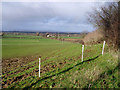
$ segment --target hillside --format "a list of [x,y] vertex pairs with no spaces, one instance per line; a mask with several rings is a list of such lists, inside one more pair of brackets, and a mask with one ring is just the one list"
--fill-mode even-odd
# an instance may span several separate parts
[[[102,45],[103,44],[97,44],[89,46],[85,45],[84,54],[84,62],[81,61],[81,51],[82,45],[77,43],[73,43],[55,40],[49,39],[44,39],[32,38],[34,39],[28,38],[20,38],[22,39],[16,38],[3,38],[2,44],[3,50],[3,58],[2,83],[2,87],[5,88],[22,88],[26,89],[31,88],[117,88],[119,87],[118,78],[118,58],[117,53],[112,52],[108,52],[108,47],[106,44],[105,48],[104,55],[101,55]],[[40,55],[42,56],[41,61],[41,75],[40,79],[38,74],[39,70],[39,64],[38,59]]]

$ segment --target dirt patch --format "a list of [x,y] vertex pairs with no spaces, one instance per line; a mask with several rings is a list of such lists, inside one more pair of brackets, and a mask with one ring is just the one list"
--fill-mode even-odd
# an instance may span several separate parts
[[9,73],[11,71],[16,69],[20,67],[24,67],[25,64],[28,64],[28,62],[31,62],[38,59],[37,57],[34,57],[30,56],[32,57],[27,57],[15,58],[3,59],[2,62],[2,73],[4,74],[5,73]]
[[[15,83],[19,82],[24,79],[30,76],[34,76],[38,75],[39,70],[37,68],[32,70],[32,72],[28,73],[23,73],[25,74],[21,75],[11,78],[8,79],[8,77],[14,74],[16,74],[20,73],[24,71],[26,71],[36,66],[38,63],[35,62],[34,65],[30,66],[32,65],[28,65],[27,67],[23,65],[28,64],[28,62],[32,62],[33,60],[37,60],[35,59],[30,58],[32,57],[27,57],[27,59],[25,58],[16,58],[6,59],[4,60],[2,66],[3,64],[3,71],[4,69],[3,74],[3,78],[2,76],[3,80],[7,79],[5,80],[7,81],[2,81],[2,88],[6,88],[13,83]],[[48,72],[57,67],[57,65],[49,64],[46,65],[41,67],[41,72],[39,73],[44,73]],[[19,69],[16,71],[13,70],[16,70],[18,66],[20,68],[21,66],[25,68],[20,69]],[[14,72],[10,73],[9,73],[11,70],[11,68]],[[47,56],[48,60],[50,57],[48,58]],[[43,59],[46,60],[46,59],[47,58]],[[5,74],[7,75],[4,75]]]
[[[23,73],[22,75],[20,74],[19,76],[19,73],[26,71],[30,69],[31,69],[37,65],[39,64],[37,62],[27,65],[25,65],[29,63],[27,62],[31,62],[38,59],[38,56],[34,57],[30,56],[32,57],[26,57],[16,58],[4,59],[3,62],[2,66],[3,64],[3,69],[2,74],[3,72],[3,77],[2,77],[4,81],[2,81],[2,86],[3,88],[7,88],[9,86],[13,83],[18,83],[27,78],[30,76],[37,76],[39,71],[38,68],[33,69],[30,73]],[[58,62],[58,64],[49,63],[41,67],[41,74],[43,74],[47,72],[51,71],[55,72],[56,71],[55,68],[59,68],[60,69],[64,67],[65,66],[63,65],[67,63],[66,59],[62,62]],[[11,75],[15,75],[13,74],[18,74],[18,76],[12,78]],[[52,56],[50,57],[46,57],[43,61],[47,60],[52,57]],[[73,58],[68,59],[71,60],[73,60]],[[17,69],[18,68],[20,69]],[[17,71],[14,71],[15,70]],[[14,72],[11,72],[12,71]]]

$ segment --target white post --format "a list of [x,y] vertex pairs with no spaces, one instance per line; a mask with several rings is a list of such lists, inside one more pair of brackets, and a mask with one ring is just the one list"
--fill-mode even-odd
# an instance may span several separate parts
[[40,62],[41,58],[39,58],[39,78],[40,76]]
[[82,45],[82,63],[83,61],[83,55],[84,49],[84,45]]
[[102,51],[102,56],[104,52],[105,41],[104,40]]

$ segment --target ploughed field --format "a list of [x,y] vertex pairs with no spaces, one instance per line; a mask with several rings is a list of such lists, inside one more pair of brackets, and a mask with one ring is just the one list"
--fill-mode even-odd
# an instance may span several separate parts
[[[90,46],[90,45],[86,46],[85,44],[84,53],[84,62],[81,61],[82,44],[60,41],[51,39],[47,39],[37,36],[26,36],[24,35],[20,36],[21,37],[20,39],[18,34],[18,36],[14,35],[7,35],[3,37],[2,42],[2,87],[5,88],[22,88],[26,89],[31,88],[115,88],[113,87],[118,88],[120,85],[118,81],[118,57],[116,53],[108,52],[108,47],[107,45],[105,46],[104,55],[101,55],[102,49],[102,44],[98,44]],[[39,70],[39,63],[38,59],[40,55],[41,57],[41,75],[40,79],[38,74]]]

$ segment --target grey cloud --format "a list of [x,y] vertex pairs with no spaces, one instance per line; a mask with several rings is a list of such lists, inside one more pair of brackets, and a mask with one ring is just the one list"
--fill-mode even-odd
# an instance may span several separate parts
[[94,5],[94,3],[54,3],[29,3],[31,2],[18,3],[12,2],[14,3],[3,3],[3,13],[2,11],[3,19],[2,17],[3,23],[3,30],[30,30],[41,31],[46,30],[61,31],[80,32],[84,30],[88,30],[89,31],[94,29],[94,28],[86,23],[86,12],[91,11],[91,7],[95,6]]

